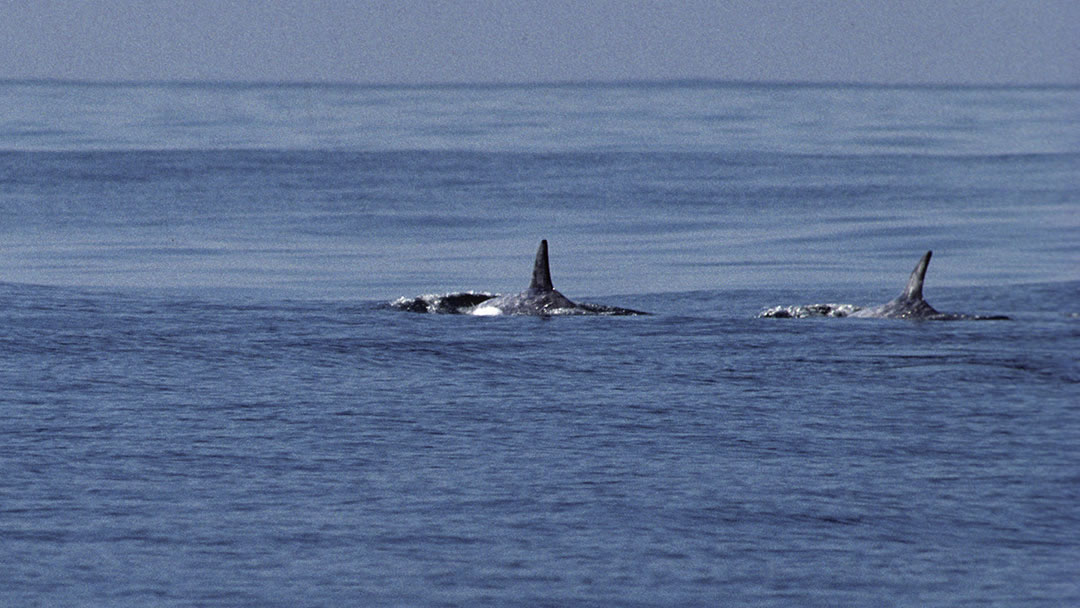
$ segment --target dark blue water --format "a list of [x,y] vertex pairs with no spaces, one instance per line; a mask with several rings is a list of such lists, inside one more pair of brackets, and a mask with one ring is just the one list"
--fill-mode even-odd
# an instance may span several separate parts
[[[389,88],[5,83],[0,92],[9,113],[0,117],[0,580],[2,604],[34,606],[462,605],[1062,606],[1080,603],[1080,140],[1078,89],[807,87],[687,84],[618,86]],[[649,311],[649,316],[499,317],[408,313],[388,306],[395,298],[466,291],[516,292],[526,286],[539,239],[549,239],[554,285],[573,300]],[[820,303],[881,304],[899,293],[920,254],[935,250],[924,294],[938,311],[1010,316],[987,322],[757,318],[766,307]]]

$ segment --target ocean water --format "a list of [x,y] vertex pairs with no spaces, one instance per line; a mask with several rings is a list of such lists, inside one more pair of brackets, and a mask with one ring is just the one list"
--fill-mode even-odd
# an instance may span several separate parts
[[[717,606],[1067,606],[1080,600],[1080,89],[773,85],[710,83],[402,87],[136,83],[1,82],[0,126],[0,603],[16,606]],[[574,301],[650,312],[642,316],[481,317],[401,311],[392,301],[459,292],[511,293],[526,288],[539,239],[550,241],[553,284]],[[882,304],[898,294],[924,251],[934,250],[924,295],[941,312],[1009,316],[1007,321],[918,322],[880,319],[758,317],[775,306]]]

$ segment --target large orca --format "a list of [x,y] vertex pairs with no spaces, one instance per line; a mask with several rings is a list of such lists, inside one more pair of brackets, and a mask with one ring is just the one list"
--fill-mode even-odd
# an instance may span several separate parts
[[480,292],[449,293],[442,295],[425,295],[414,298],[400,298],[389,305],[394,308],[411,312],[453,314],[469,314],[481,316],[508,315],[529,315],[538,316],[561,315],[645,315],[649,313],[624,308],[573,302],[553,288],[548,257],[548,245],[546,240],[542,240],[536,254],[530,285],[526,290],[516,294],[498,295]]
[[551,279],[548,255],[548,244],[546,240],[542,240],[536,254],[530,286],[524,291],[514,294],[501,295],[481,303],[471,311],[475,315],[493,315],[506,314],[529,315],[545,315],[563,311],[573,311],[579,307],[554,288]]
[[542,240],[537,251],[533,267],[532,277],[529,287],[520,293],[503,295],[481,302],[470,311],[473,315],[487,316],[500,315],[542,315],[575,314],[628,315],[648,314],[623,308],[574,303],[554,288],[551,277],[548,254],[548,244],[546,240]]

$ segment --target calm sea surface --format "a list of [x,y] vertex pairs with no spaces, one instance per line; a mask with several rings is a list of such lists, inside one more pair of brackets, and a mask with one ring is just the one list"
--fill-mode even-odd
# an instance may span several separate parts
[[[1070,606],[1080,598],[1080,89],[742,85],[710,83],[478,87],[392,87],[0,82],[0,604],[15,606]],[[572,300],[649,311],[651,316],[498,317],[410,313],[389,306],[396,298],[467,291],[510,292],[526,288],[539,239],[550,241],[553,284]],[[1009,316],[1007,321],[918,322],[838,318],[758,319],[766,307],[821,303],[880,304],[899,294],[920,255],[934,250],[924,295],[938,311]]]

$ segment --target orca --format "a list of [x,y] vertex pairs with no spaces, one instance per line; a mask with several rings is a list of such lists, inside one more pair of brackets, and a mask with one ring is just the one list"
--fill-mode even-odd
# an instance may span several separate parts
[[923,287],[928,266],[933,252],[928,250],[920,259],[912,272],[904,289],[899,296],[882,305],[874,307],[863,307],[850,304],[818,304],[803,306],[778,306],[764,310],[757,316],[761,318],[845,317],[920,320],[1006,320],[1010,318],[1002,315],[978,315],[943,313],[936,310],[923,298]]
[[551,277],[548,253],[548,240],[541,240],[534,262],[531,282],[526,290],[515,294],[500,295],[481,302],[471,309],[470,314],[480,316],[511,315],[528,315],[541,316],[571,314],[634,315],[648,314],[637,311],[615,307],[574,303],[554,288]]
[[923,285],[927,269],[933,252],[928,250],[921,258],[910,275],[907,285],[901,294],[887,303],[877,307],[864,309],[854,312],[851,316],[855,317],[878,318],[932,318],[942,315],[923,299]]
[[535,257],[531,282],[527,289],[519,293],[502,295],[483,302],[471,311],[473,315],[490,316],[502,314],[517,315],[547,315],[564,311],[573,311],[579,307],[554,288],[551,278],[548,254],[548,244],[546,239],[541,241]]
[[877,318],[927,320],[963,320],[967,319],[982,320],[1006,320],[1007,316],[988,316],[942,313],[933,308],[923,297],[923,287],[926,273],[933,251],[927,251],[920,259],[912,272],[904,289],[900,295],[885,304],[871,308],[864,308],[853,312],[850,316],[860,318]]
[[481,292],[464,292],[439,295],[430,294],[411,298],[402,297],[388,304],[392,308],[409,312],[443,314],[463,314],[481,316],[512,315],[550,316],[557,315],[583,315],[626,316],[649,315],[650,313],[619,307],[573,302],[555,289],[552,283],[548,255],[548,244],[546,240],[542,240],[536,254],[531,281],[528,288],[520,293],[503,295]]

